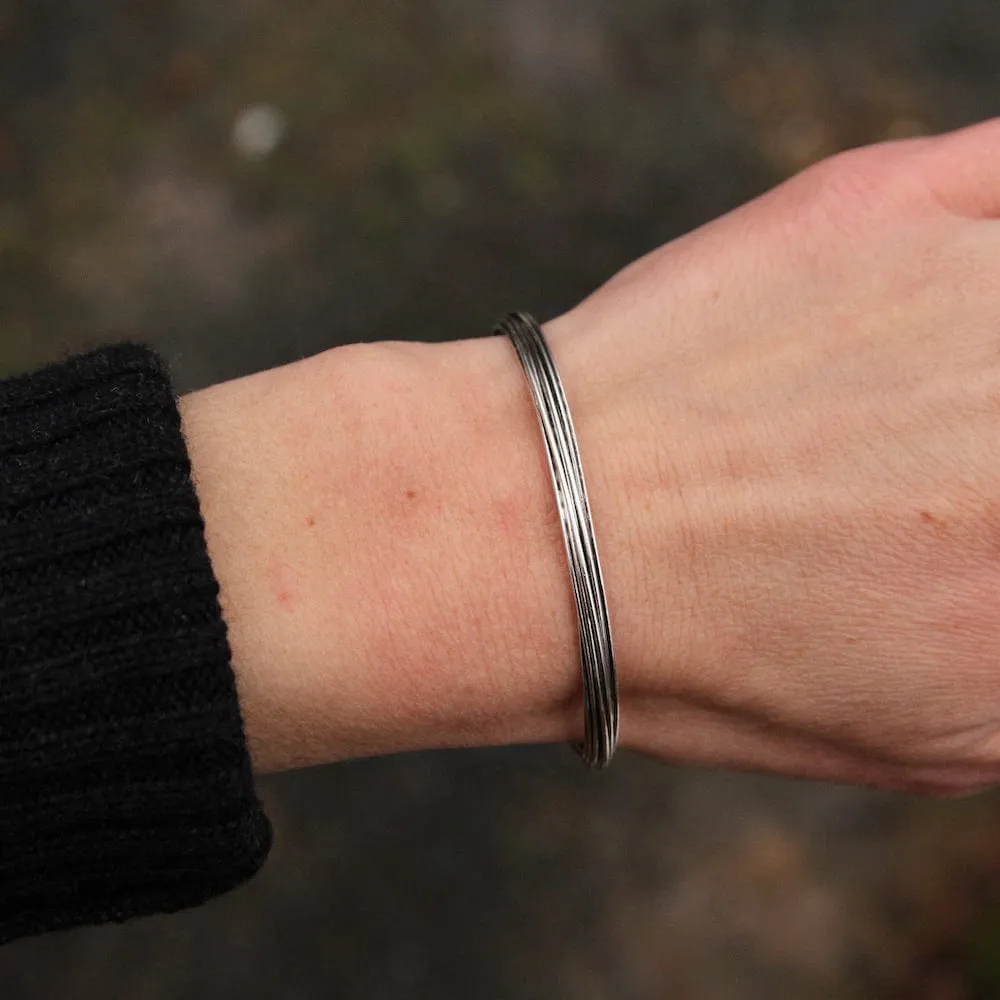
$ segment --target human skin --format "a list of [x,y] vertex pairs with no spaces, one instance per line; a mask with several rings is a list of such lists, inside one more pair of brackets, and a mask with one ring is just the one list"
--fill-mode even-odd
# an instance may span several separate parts
[[[1000,222],[1000,121],[959,132],[850,152],[813,167],[765,196],[642,259],[546,328],[576,424],[608,594],[618,662],[623,745],[670,761],[954,795],[993,785],[1000,775]],[[583,714],[575,613],[553,493],[530,394],[509,342],[489,337],[445,344],[384,343],[347,347],[186,396],[182,410],[255,766],[263,771],[410,749],[574,740],[581,735]]]

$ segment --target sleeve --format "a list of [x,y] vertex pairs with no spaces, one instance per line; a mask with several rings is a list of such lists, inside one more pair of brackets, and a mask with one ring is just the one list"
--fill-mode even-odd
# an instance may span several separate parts
[[127,344],[101,349],[28,375],[0,380],[0,943],[28,934],[192,907],[235,886],[257,872],[270,848],[271,828],[256,797],[224,625],[176,401],[165,366],[150,348]]

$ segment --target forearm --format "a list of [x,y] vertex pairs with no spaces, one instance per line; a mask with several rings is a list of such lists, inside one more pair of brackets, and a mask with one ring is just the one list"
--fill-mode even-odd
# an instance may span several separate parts
[[552,493],[530,398],[509,344],[493,339],[440,345],[394,344],[352,346],[196,393],[181,400],[184,425],[230,638],[247,731],[256,768],[263,771],[357,756],[432,747],[566,740],[577,736],[582,722],[575,618]]

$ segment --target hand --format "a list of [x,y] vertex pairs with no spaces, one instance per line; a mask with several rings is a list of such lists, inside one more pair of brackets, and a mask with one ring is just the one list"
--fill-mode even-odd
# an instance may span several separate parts
[[575,414],[618,639],[624,744],[668,759],[931,792],[963,792],[996,783],[1000,774],[1000,222],[1000,121],[950,135],[851,152],[819,165],[761,199],[640,261],[547,329]]
[[[962,132],[848,153],[814,168],[741,210],[648,256],[547,328],[579,434],[616,636],[624,745],[672,760],[939,793],[966,792],[998,781],[1000,766],[1000,234],[1000,122]],[[580,738],[582,713],[575,615],[552,492],[530,396],[509,343],[490,338],[440,345],[388,344],[348,347],[186,397],[184,416],[255,763],[264,770],[404,749]]]

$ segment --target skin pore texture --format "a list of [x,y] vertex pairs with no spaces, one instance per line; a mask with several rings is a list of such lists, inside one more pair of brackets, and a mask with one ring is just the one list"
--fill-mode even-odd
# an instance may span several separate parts
[[[619,668],[623,745],[667,760],[955,795],[995,784],[1000,771],[1000,123],[990,122],[955,134],[852,151],[812,168],[766,196],[642,259],[546,328],[576,423],[609,598]],[[552,490],[530,395],[510,344],[498,337],[436,345],[391,343],[347,347],[186,396],[181,406],[256,767],[267,770],[410,749],[578,739],[583,724],[575,613]]]

